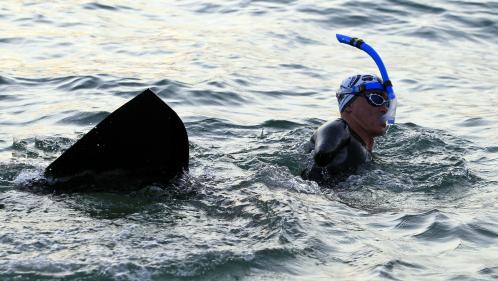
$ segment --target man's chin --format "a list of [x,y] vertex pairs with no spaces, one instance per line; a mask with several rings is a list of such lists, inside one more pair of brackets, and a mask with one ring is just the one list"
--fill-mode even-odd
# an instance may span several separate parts
[[385,122],[383,123],[377,127],[375,131],[373,133],[374,136],[377,137],[385,135],[387,131],[388,127],[386,123]]

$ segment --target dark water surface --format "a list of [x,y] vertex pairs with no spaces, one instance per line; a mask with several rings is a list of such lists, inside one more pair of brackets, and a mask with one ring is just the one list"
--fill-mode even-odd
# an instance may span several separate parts
[[[52,1],[10,1],[0,3],[0,280],[496,280],[498,276],[498,106],[497,85],[498,1],[356,1]],[[149,86],[183,118],[189,134],[191,154],[189,175],[173,186],[150,186],[129,194],[98,193],[53,195],[34,192],[26,184],[41,177],[43,169],[65,149],[116,108]],[[298,177],[306,158],[302,147],[318,125],[338,115],[334,93],[341,79],[354,72],[378,72],[368,55],[336,42],[335,32],[362,37],[378,50],[387,65],[399,99],[398,124],[376,144],[375,161],[366,165],[330,191]]]

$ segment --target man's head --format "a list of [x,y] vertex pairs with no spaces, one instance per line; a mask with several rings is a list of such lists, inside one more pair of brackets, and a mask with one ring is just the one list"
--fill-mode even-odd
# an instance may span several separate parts
[[385,134],[386,130],[386,123],[383,117],[386,114],[388,105],[387,98],[387,94],[384,89],[383,82],[380,78],[374,75],[366,74],[358,74],[347,78],[342,82],[336,95],[338,100],[339,108],[342,118],[349,124],[352,129],[361,135],[371,138]]

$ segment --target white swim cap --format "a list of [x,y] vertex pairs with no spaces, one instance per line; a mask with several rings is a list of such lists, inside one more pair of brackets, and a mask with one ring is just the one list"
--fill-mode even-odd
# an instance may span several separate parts
[[384,90],[383,85],[383,81],[378,76],[371,74],[358,74],[349,77],[343,80],[336,94],[337,99],[340,112],[341,112],[359,96],[357,95],[352,95],[355,93],[361,92],[361,86],[368,84],[373,83],[375,84],[373,88],[377,88],[376,86],[380,84],[383,88],[379,90]]

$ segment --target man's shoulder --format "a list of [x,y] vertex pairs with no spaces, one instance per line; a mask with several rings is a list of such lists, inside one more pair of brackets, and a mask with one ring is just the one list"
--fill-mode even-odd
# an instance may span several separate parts
[[339,118],[337,119],[328,121],[320,126],[317,130],[317,134],[319,132],[323,132],[330,133],[335,131],[342,132],[349,129],[348,128],[347,124],[343,119]]
[[339,118],[340,119],[330,120],[323,124],[316,130],[311,139],[311,143],[332,143],[341,142],[350,137],[350,131],[347,124],[344,120]]

